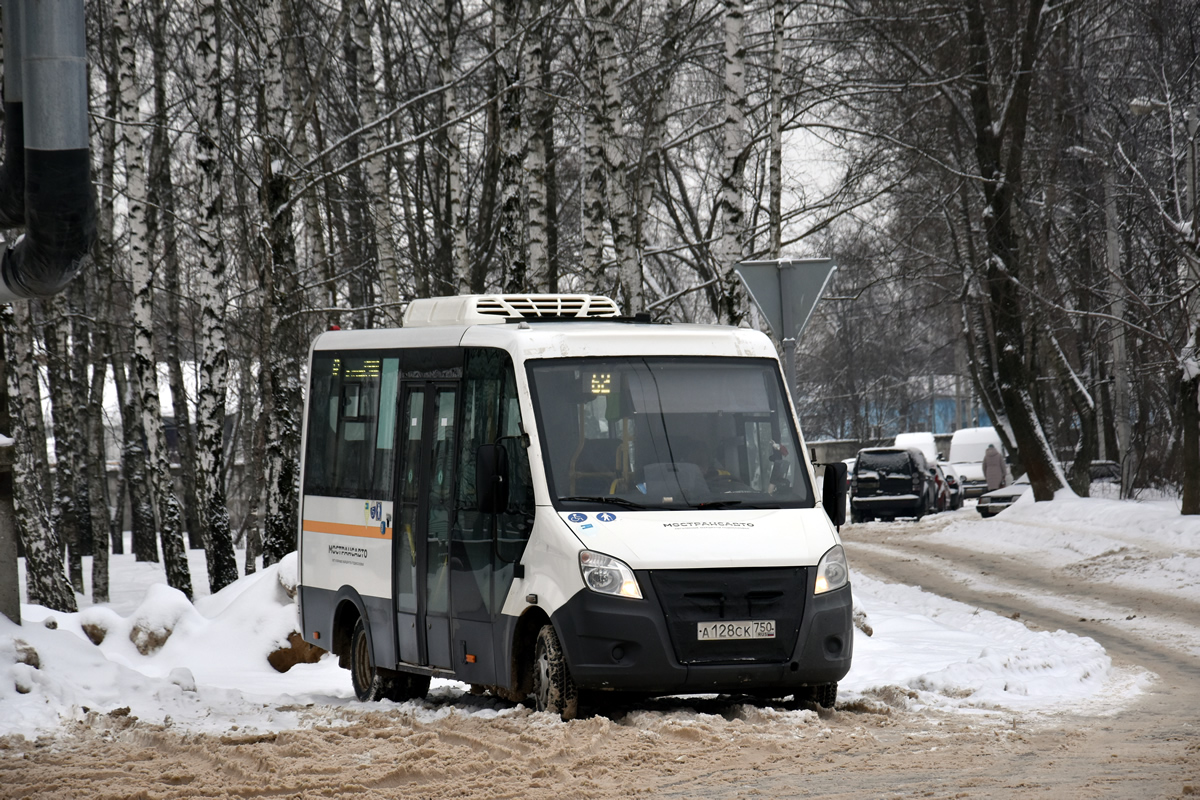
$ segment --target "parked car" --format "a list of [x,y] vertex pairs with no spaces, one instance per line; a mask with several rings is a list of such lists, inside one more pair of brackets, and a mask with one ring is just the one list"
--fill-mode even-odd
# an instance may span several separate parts
[[964,502],[965,494],[962,486],[961,477],[955,467],[947,461],[939,461],[938,464],[944,475],[950,494],[949,510],[953,510],[962,509]]
[[993,444],[1004,453],[1000,438],[994,427],[965,428],[954,432],[951,439],[949,458],[959,475],[965,498],[977,497],[987,491],[987,482],[982,470],[982,461],[988,444]]
[[863,522],[875,519],[891,520],[899,516],[920,518],[936,509],[935,481],[923,453],[915,447],[904,448],[885,447],[861,449],[858,454],[851,483],[851,522]]
[[982,495],[978,499],[976,508],[982,517],[986,518],[994,516],[1010,506],[1026,493],[1032,489],[1027,475],[1023,475],[1010,484]]

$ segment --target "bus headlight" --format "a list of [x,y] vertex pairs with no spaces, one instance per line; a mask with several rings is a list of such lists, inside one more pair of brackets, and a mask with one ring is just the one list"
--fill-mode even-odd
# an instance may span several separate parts
[[844,586],[848,581],[848,566],[843,547],[839,545],[835,545],[821,557],[817,567],[817,575],[815,583],[814,594],[821,594]]
[[642,599],[640,588],[632,570],[624,563],[612,557],[583,549],[579,554],[579,563],[584,583],[589,589],[598,593]]

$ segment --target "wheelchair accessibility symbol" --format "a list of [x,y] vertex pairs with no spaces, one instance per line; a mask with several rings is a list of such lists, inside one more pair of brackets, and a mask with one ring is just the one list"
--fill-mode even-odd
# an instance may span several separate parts
[[579,512],[568,515],[568,520],[573,523],[580,523],[586,521],[588,515]]

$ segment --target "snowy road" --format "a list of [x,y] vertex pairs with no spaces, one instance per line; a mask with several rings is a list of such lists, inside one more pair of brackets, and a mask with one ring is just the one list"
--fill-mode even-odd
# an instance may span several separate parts
[[[147,565],[114,561],[126,600],[58,617],[55,631],[40,624],[48,611],[29,605],[24,627],[0,627],[0,798],[130,797],[164,798],[294,796],[409,798],[626,798],[929,797],[1180,798],[1200,793],[1200,525],[1159,503],[1057,502],[1014,507],[993,520],[981,520],[971,508],[922,520],[847,526],[842,530],[856,593],[874,635],[856,636],[855,663],[834,711],[736,698],[670,698],[627,706],[611,705],[570,723],[442,681],[421,703],[357,703],[333,657],[280,674],[259,661],[294,618],[283,570],[272,567],[192,605],[151,584]],[[175,618],[176,631],[162,651],[140,655],[129,642],[130,625],[148,619]],[[40,669],[4,662],[20,638],[40,651]],[[77,632],[82,620],[105,621],[114,634],[95,647]],[[186,664],[195,678],[196,688],[182,691],[169,675]]]

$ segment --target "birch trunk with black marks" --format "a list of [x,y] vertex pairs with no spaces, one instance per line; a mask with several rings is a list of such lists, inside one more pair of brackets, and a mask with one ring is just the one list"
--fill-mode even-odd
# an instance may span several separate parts
[[71,372],[70,355],[72,332],[72,314],[65,294],[61,293],[42,303],[44,316],[43,333],[47,359],[47,373],[55,456],[55,466],[49,507],[50,521],[66,551],[66,561],[71,584],[83,590],[81,535],[75,500],[78,459],[82,451],[76,410],[82,406]]
[[[260,104],[265,134],[263,138],[261,199],[262,229],[267,239],[264,250],[268,258],[263,270],[263,323],[267,350],[262,366],[263,408],[265,419],[263,508],[263,567],[274,564],[295,548],[300,439],[301,378],[297,354],[300,350],[295,299],[299,290],[290,201],[293,181],[285,161],[287,154],[286,108],[282,53],[294,45],[282,23],[281,0],[266,0],[261,6],[260,53],[263,70]],[[247,558],[247,572],[253,566]]]
[[584,70],[586,90],[582,124],[584,160],[584,174],[582,190],[583,244],[581,258],[581,268],[585,293],[605,295],[611,291],[603,270],[605,252],[604,233],[606,224],[605,199],[607,178],[602,144],[603,116],[604,111],[595,26],[591,24],[586,3],[584,8],[585,62]]
[[463,201],[463,165],[460,126],[456,119],[459,113],[454,73],[454,11],[457,0],[444,0],[439,45],[439,77],[443,87],[442,98],[446,167],[448,216],[450,225],[450,255],[456,291],[460,294],[471,293],[471,269],[467,230],[467,218]]
[[593,28],[592,42],[594,47],[601,104],[599,142],[606,182],[608,211],[617,266],[617,282],[622,310],[631,315],[643,309],[642,275],[639,243],[634,241],[634,211],[629,183],[628,164],[625,152],[623,110],[623,95],[620,83],[620,66],[613,29],[614,3],[610,0],[584,0],[589,23]]
[[228,354],[226,350],[225,303],[226,262],[221,240],[222,204],[221,183],[222,167],[217,138],[221,129],[220,65],[217,38],[218,0],[201,0],[196,8],[197,78],[196,160],[199,171],[199,218],[196,225],[200,262],[197,274],[197,302],[200,320],[200,376],[198,392],[197,428],[198,476],[210,591],[215,593],[237,579],[237,575],[224,482],[224,431],[228,374]]
[[[113,535],[108,500],[103,396],[109,355],[107,337],[100,333],[98,324],[93,323],[91,333],[91,352],[93,356],[88,397],[84,418],[88,449],[94,456],[88,465],[87,476],[90,503],[87,510],[90,517],[93,536],[91,584],[93,603],[101,603],[109,601],[109,556]],[[122,532],[118,529],[115,536],[120,537]]]
[[[140,396],[130,382],[128,365],[123,361],[124,353],[113,353],[112,366],[122,425],[122,450],[121,461],[130,511],[131,546],[136,562],[159,562],[159,550],[156,538],[157,525],[147,465],[147,456],[141,423]],[[116,517],[119,526],[123,521],[123,508],[118,507]]]
[[746,296],[733,266],[745,258],[746,239],[743,208],[744,172],[746,155],[745,118],[746,105],[745,82],[744,0],[725,0],[724,107],[723,131],[724,135],[723,167],[719,202],[720,236],[716,249],[717,261],[713,271],[721,277],[722,289],[718,319],[725,324],[737,325],[744,320],[746,312]]
[[129,245],[128,257],[133,329],[131,389],[138,394],[142,442],[145,447],[152,495],[157,513],[158,530],[168,585],[180,591],[190,599],[192,595],[191,577],[184,547],[180,508],[176,497],[168,459],[159,396],[153,320],[154,295],[146,217],[146,137],[139,113],[140,94],[137,77],[136,46],[129,25],[129,1],[119,0],[113,23],[117,30],[121,68],[121,143],[124,154]]
[[[290,142],[290,146],[296,165],[307,165],[311,158],[311,150],[308,135],[308,127],[312,114],[306,95],[312,85],[319,81],[320,74],[311,78],[305,74],[295,46],[289,46],[284,53],[284,67],[288,78],[286,86],[293,121]],[[303,222],[302,233],[304,245],[300,251],[309,255],[303,272],[307,275],[330,274],[332,265],[328,253],[315,182],[307,180],[298,197]],[[330,325],[340,325],[340,314],[337,309],[336,280],[314,282],[312,292],[319,295],[314,305],[325,310],[325,318]],[[282,24],[286,30],[295,30],[292,3],[285,2],[281,4]],[[341,15],[329,36],[333,40],[341,30],[345,16]],[[310,176],[302,175],[302,180]]]
[[528,140],[524,158],[524,173],[527,189],[525,202],[528,258],[526,281],[529,291],[547,292],[549,267],[547,203],[547,165],[544,132],[548,102],[542,87],[542,68],[545,27],[540,19],[542,12],[542,0],[527,0],[528,27],[525,47],[522,54],[523,62],[522,77],[524,88],[524,101],[522,111],[524,115],[523,130],[527,131]]
[[497,137],[499,153],[499,249],[502,287],[509,293],[528,292],[527,265],[525,254],[525,215],[522,206],[522,195],[525,184],[522,173],[525,140],[522,130],[523,91],[520,71],[521,59],[521,39],[518,35],[520,0],[498,0],[493,9],[493,40],[496,90],[498,98],[497,121]]
[[189,549],[203,549],[203,539],[196,473],[196,447],[190,391],[184,377],[180,338],[190,324],[184,315],[184,296],[180,276],[177,218],[178,213],[170,150],[167,83],[167,15],[164,0],[153,0],[154,16],[154,38],[151,44],[153,80],[153,123],[151,136],[148,184],[148,226],[152,252],[157,248],[161,253],[168,324],[165,329],[164,352],[172,401],[180,468],[179,480],[182,494],[183,523]]
[[783,53],[785,12],[783,0],[770,0],[772,40],[770,75],[770,141],[768,203],[769,227],[769,256],[773,259],[781,258],[782,240],[782,163]]
[[392,238],[391,192],[388,185],[388,159],[383,151],[385,125],[379,120],[374,62],[372,46],[372,23],[366,0],[351,0],[353,4],[352,29],[356,50],[358,78],[358,107],[363,143],[367,156],[365,165],[377,255],[377,263],[383,307],[380,312],[385,325],[397,325],[400,320],[400,298],[395,251]]
[[63,570],[62,545],[55,528],[51,525],[43,491],[47,480],[46,441],[28,303],[13,303],[0,307],[0,320],[3,324],[7,362],[8,398],[14,444],[13,477],[13,496],[15,524],[25,550],[27,600],[64,613],[76,612],[77,607],[73,590]]
[[656,78],[647,113],[645,140],[641,164],[633,184],[633,194],[637,201],[634,217],[634,240],[640,250],[645,247],[645,225],[650,221],[654,190],[664,159],[663,151],[667,134],[667,121],[671,112],[670,95],[673,75],[678,68],[677,56],[683,31],[680,26],[680,0],[668,0],[663,20],[662,40],[659,47]]

